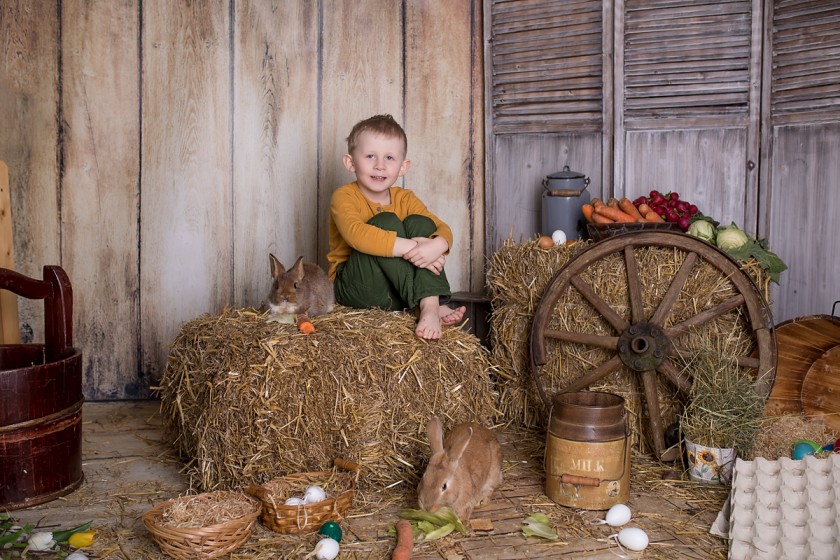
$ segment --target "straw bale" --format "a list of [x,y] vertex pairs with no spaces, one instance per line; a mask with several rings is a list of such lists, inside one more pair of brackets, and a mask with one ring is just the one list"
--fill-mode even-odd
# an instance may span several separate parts
[[219,314],[208,314],[184,324],[173,343],[159,388],[165,427],[180,453],[188,459],[192,485],[204,491],[242,487],[289,474],[329,470],[336,456],[361,464],[360,489],[384,487],[402,482],[415,484],[419,469],[428,456],[425,428],[429,417],[436,413],[446,424],[471,419],[491,425],[500,417],[495,405],[489,353],[472,334],[457,328],[446,328],[440,341],[423,341],[414,334],[415,318],[407,313],[351,309],[338,306],[332,314],[313,318],[316,334],[300,334],[294,325],[267,322],[267,314],[248,309],[227,309]]
[[[535,238],[517,244],[510,239],[490,258],[486,279],[492,310],[490,332],[493,362],[497,369],[499,405],[506,421],[527,427],[545,426],[548,413],[538,394],[530,367],[530,340],[533,317],[543,293],[553,278],[569,261],[592,246],[591,241],[580,241],[547,249],[538,248]],[[548,363],[538,369],[546,394],[551,395],[615,355],[614,351],[550,339],[546,343]],[[665,326],[677,323],[721,302],[734,293],[735,287],[708,262],[701,261],[693,270],[674,306]],[[651,316],[666,292],[683,261],[686,253],[676,248],[642,247],[636,253],[646,316]],[[592,385],[591,389],[613,392],[625,398],[630,431],[634,443],[641,452],[650,451],[649,425],[640,381],[636,373],[626,367]],[[615,337],[615,331],[576,289],[568,289],[558,301],[548,328]],[[595,263],[581,276],[619,315],[629,318],[629,299],[625,265],[621,254],[612,254]],[[681,406],[674,387],[660,376],[658,387],[664,426],[676,421]],[[703,327],[717,336],[727,337],[750,328],[735,309]],[[766,298],[769,280],[757,264],[749,263],[742,266]],[[679,342],[689,350],[701,348],[709,332],[686,334]],[[736,348],[745,354],[750,354],[748,349]]]

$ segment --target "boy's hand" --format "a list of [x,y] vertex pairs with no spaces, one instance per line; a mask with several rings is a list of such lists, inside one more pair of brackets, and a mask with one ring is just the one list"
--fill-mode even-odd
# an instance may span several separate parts
[[448,249],[448,245],[445,239],[439,237],[431,238],[412,238],[418,245],[403,255],[403,258],[419,268],[425,268],[439,275],[443,268],[445,260],[443,254]]

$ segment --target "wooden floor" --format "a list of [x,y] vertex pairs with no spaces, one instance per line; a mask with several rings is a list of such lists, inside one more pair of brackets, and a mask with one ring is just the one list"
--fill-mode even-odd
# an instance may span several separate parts
[[[491,505],[476,511],[472,517],[489,523],[493,530],[451,535],[438,541],[414,545],[413,560],[581,558],[603,559],[628,558],[695,559],[726,558],[727,542],[707,533],[726,496],[727,489],[662,478],[672,470],[645,457],[633,456],[630,507],[634,514],[628,526],[642,527],[649,534],[652,545],[642,553],[623,552],[609,537],[618,531],[598,522],[605,512],[576,510],[557,505],[545,496],[542,457],[531,456],[535,445],[524,445],[520,434],[500,434],[505,451],[505,483],[494,495]],[[155,504],[186,493],[190,485],[181,464],[163,440],[157,401],[85,404],[83,426],[85,482],[78,490],[58,500],[10,513],[17,521],[55,528],[68,528],[92,519],[97,541],[88,551],[90,557],[117,560],[165,558],[144,527],[139,516]],[[395,490],[358,496],[342,526],[344,532],[339,559],[388,559],[395,543],[387,533],[403,507],[416,507],[411,489]],[[301,559],[314,548],[318,535],[292,536],[277,534],[258,525],[251,537],[231,558]],[[558,541],[522,537],[522,521],[534,511],[547,514],[559,533]]]

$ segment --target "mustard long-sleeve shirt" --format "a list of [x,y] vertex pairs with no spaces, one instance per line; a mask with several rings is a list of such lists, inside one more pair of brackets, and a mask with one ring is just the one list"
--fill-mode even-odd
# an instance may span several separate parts
[[371,202],[365,198],[355,181],[337,189],[331,197],[330,218],[330,250],[328,254],[328,260],[330,264],[329,275],[334,282],[338,265],[346,261],[353,250],[367,254],[388,257],[392,257],[397,233],[366,224],[375,215],[382,212],[392,212],[401,220],[415,214],[426,216],[433,220],[437,228],[432,237],[440,236],[446,240],[451,249],[453,241],[453,235],[449,226],[428,210],[424,203],[410,190],[394,187],[389,188],[391,204],[382,205]]

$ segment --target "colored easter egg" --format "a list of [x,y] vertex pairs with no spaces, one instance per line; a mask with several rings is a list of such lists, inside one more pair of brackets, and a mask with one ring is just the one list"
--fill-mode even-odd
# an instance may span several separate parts
[[794,460],[799,460],[808,455],[811,455],[820,450],[822,446],[811,440],[804,439],[798,441],[794,444],[791,456]]
[[329,537],[333,539],[338,542],[342,541],[342,529],[335,521],[329,521],[324,523],[319,530],[319,534]]

